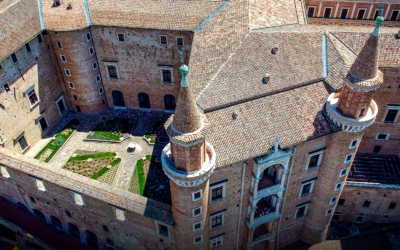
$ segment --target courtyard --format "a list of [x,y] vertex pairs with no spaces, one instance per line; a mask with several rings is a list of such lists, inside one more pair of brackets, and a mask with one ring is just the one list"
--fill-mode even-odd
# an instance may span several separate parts
[[137,110],[115,110],[110,108],[100,113],[92,115],[87,115],[79,113],[69,113],[40,141],[28,152],[28,156],[50,164],[53,169],[63,169],[119,188],[167,204],[171,204],[169,181],[162,169],[161,160],[161,153],[168,141],[163,125],[171,114],[158,111],[145,112]]

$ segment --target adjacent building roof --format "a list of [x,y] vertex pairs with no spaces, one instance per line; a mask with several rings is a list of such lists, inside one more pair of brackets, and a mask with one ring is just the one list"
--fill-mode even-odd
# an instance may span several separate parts
[[34,37],[41,32],[41,26],[39,13],[39,9],[37,4],[37,0],[13,0],[15,1],[7,0],[0,4],[0,61],[4,59]]
[[86,17],[86,13],[84,4],[84,0],[76,0],[60,1],[60,6],[54,6],[54,0],[41,0],[44,20],[46,29],[51,30],[57,31],[61,31],[78,30],[88,26],[88,23]]

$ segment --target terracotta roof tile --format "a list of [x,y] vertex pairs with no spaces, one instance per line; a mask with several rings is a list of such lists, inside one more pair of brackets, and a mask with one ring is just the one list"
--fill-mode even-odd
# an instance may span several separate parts
[[[76,30],[81,29],[88,26],[86,18],[85,9],[83,0],[75,0],[61,1],[61,5],[53,8],[54,0],[42,0],[42,8],[46,29],[50,30],[61,31]],[[68,3],[71,3],[72,9],[67,9]]]

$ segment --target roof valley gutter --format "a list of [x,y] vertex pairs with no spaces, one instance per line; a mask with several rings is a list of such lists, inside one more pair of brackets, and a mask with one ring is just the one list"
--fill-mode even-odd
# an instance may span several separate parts
[[45,30],[44,17],[43,18],[42,5],[41,0],[37,0],[38,2],[39,16],[40,16],[41,28],[43,30]]
[[322,36],[323,50],[323,75],[325,79],[328,75],[327,64],[327,46],[326,35],[324,35]]
[[203,26],[214,16],[223,8],[230,2],[228,1],[227,1],[222,5],[208,17],[194,30],[192,31],[195,32],[197,31]]
[[89,11],[88,4],[87,0],[83,0],[85,8],[86,17],[87,21],[87,25],[90,26],[91,24],[90,14]]

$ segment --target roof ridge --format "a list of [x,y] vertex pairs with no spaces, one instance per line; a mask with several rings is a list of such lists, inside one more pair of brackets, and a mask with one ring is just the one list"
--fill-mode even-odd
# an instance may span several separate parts
[[[345,61],[337,47],[336,47],[334,42],[330,39],[333,39],[328,35],[330,35],[334,36],[330,33],[327,34],[331,45],[333,46],[335,50],[339,55],[341,59],[343,62],[344,63],[347,65],[348,65],[346,61]],[[344,45],[341,41],[337,40],[343,45]],[[353,54],[355,53],[351,51]]]

